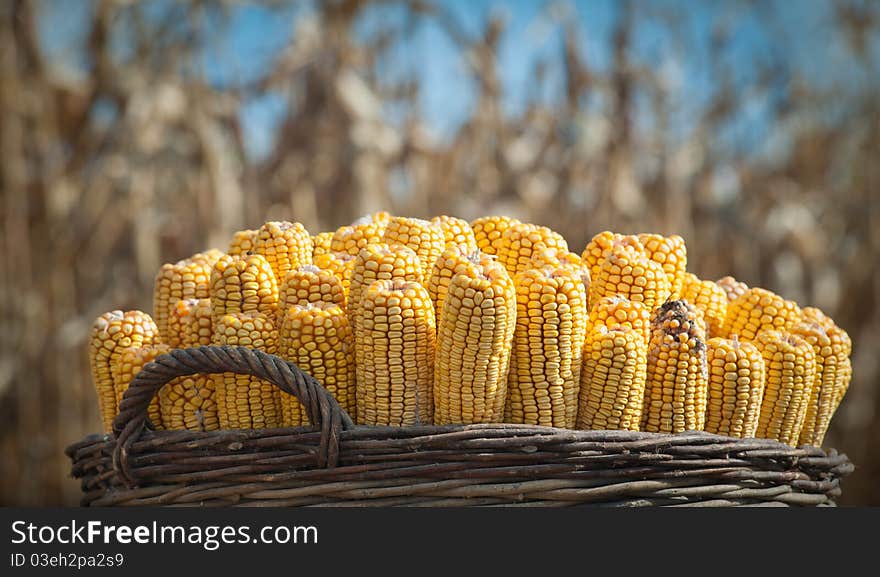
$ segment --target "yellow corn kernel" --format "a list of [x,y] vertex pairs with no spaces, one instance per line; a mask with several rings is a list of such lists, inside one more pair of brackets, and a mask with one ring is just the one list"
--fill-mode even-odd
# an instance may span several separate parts
[[356,344],[359,365],[356,395],[358,422],[367,425],[403,426],[417,424],[431,424],[433,420],[433,376],[436,347],[436,329],[434,313],[427,290],[418,283],[399,280],[380,280],[371,284],[364,292],[360,307],[361,317]]
[[603,262],[591,285],[590,302],[595,302],[604,297],[611,296],[621,296],[629,300],[643,303],[645,307],[652,311],[670,299],[670,287],[668,279],[660,264],[649,259],[636,249],[629,245],[619,244],[614,246]]
[[647,432],[664,433],[677,433],[689,430],[702,430],[705,424],[708,389],[708,372],[704,325],[700,321],[697,311],[683,300],[667,301],[652,314],[652,334],[648,349],[647,380],[640,429]]
[[235,232],[227,250],[227,254],[234,256],[246,256],[254,254],[254,250],[259,231],[257,230],[247,229]]
[[314,260],[314,265],[321,269],[330,271],[334,273],[342,284],[343,290],[343,295],[347,301],[356,257],[345,253],[330,252],[329,253],[317,256]]
[[234,313],[247,313],[258,312],[271,316],[275,315],[279,298],[276,278],[268,262],[263,256],[254,254],[246,257],[226,256],[220,258],[211,271],[209,296],[211,300],[213,322],[215,326],[223,315]]
[[186,259],[173,264],[163,264],[155,278],[153,300],[153,316],[163,342],[169,342],[168,319],[172,309],[178,300],[208,298],[210,289],[210,276],[212,266],[200,258],[196,262]]
[[716,281],[716,284],[723,289],[729,303],[747,291],[749,288],[745,283],[738,281],[733,276],[726,276]]
[[[170,351],[167,345],[156,343],[156,344],[131,346],[121,349],[112,369],[114,386],[116,393],[116,406],[120,403],[125,392],[134,378],[143,368],[147,363],[151,362],[157,357]],[[166,428],[158,396],[154,396],[148,407],[148,417],[155,429],[160,430]],[[169,387],[173,384],[169,383],[164,386],[163,390]]]
[[505,420],[511,422],[570,428],[575,426],[583,351],[587,321],[586,294],[581,277],[569,268],[530,269],[518,274],[514,279],[517,295],[517,317],[508,384],[508,396]]
[[329,253],[331,252],[331,245],[334,232],[323,232],[312,236],[313,251],[312,254],[312,263],[317,256]]
[[726,292],[714,282],[707,280],[702,280],[690,273],[685,273],[683,286],[681,290],[681,298],[689,302],[702,312],[707,325],[709,337],[720,336],[726,315],[728,302]]
[[786,331],[801,318],[801,311],[795,302],[788,301],[768,290],[761,288],[751,288],[729,304],[724,323],[721,330],[721,336],[728,338],[737,335],[743,340],[754,340],[759,332],[766,330],[777,330]]
[[345,309],[345,298],[342,284],[338,277],[331,271],[321,269],[313,265],[304,265],[288,273],[280,287],[279,306],[279,325],[290,306],[297,304],[313,303],[321,301],[336,304]]
[[631,247],[644,254],[644,249],[636,236],[632,235],[624,235],[607,231],[603,231],[593,236],[586,246],[581,256],[584,263],[589,267],[591,278],[594,283],[604,262],[610,254],[614,246],[622,244]]
[[604,326],[610,329],[619,326],[636,330],[641,334],[646,345],[650,341],[651,329],[650,317],[652,313],[643,303],[615,295],[596,300],[589,312],[588,333],[598,326]]
[[421,272],[423,278],[427,278],[435,262],[445,248],[444,230],[438,225],[425,220],[402,217],[393,217],[388,224],[383,238],[383,242],[390,245],[397,244],[408,247],[416,253],[422,263]]
[[520,224],[520,221],[514,218],[503,216],[488,216],[474,219],[470,224],[474,234],[475,240],[480,251],[488,255],[498,255],[502,245],[502,237],[505,231],[511,226],[516,224]]
[[[220,428],[229,429],[272,428],[281,426],[281,410],[280,391],[275,385],[248,375],[229,373],[213,374],[216,402]],[[274,316],[256,312],[237,312],[220,316],[214,326],[214,343],[218,345],[242,346],[272,354],[276,354],[277,334],[273,320]]]
[[513,278],[520,272],[528,269],[531,265],[532,258],[547,249],[555,249],[566,252],[569,250],[566,241],[560,234],[547,227],[524,223],[513,223],[505,230],[502,236],[498,259],[505,267]]
[[171,348],[183,348],[210,345],[212,341],[212,327],[211,304],[210,299],[186,299],[178,301],[169,318],[169,340],[166,344]]
[[816,359],[812,346],[799,336],[774,330],[764,330],[759,333],[754,343],[761,352],[765,363],[766,380],[756,437],[774,439],[793,446],[797,445],[805,420],[815,378]]
[[474,233],[469,223],[462,219],[445,215],[441,215],[433,218],[430,222],[439,226],[443,232],[445,244],[444,248],[447,249],[458,246],[462,246],[468,252],[474,252],[479,250]]
[[98,398],[104,432],[110,432],[113,420],[118,412],[117,394],[113,377],[113,367],[117,363],[122,351],[127,348],[154,344],[159,342],[158,330],[152,318],[144,312],[114,310],[101,315],[95,320],[90,334],[89,359],[92,378]]
[[610,328],[601,323],[593,327],[587,340],[589,345],[584,352],[577,422],[577,429],[616,430],[639,430],[646,383],[647,357],[647,346],[643,331],[618,325]]
[[498,422],[502,421],[507,388],[507,378],[511,347],[516,323],[516,292],[512,279],[500,263],[486,261],[452,277],[443,300],[443,308],[438,330],[436,365],[434,375],[434,419],[436,424],[462,423],[466,424]]
[[814,307],[805,307],[802,312],[802,317],[804,321],[819,323],[834,342],[840,341],[840,352],[837,360],[838,372],[837,394],[835,396],[834,408],[832,414],[836,411],[850,384],[852,373],[852,368],[850,356],[852,352],[852,342],[847,332],[836,325],[834,321],[819,309]]
[[[279,332],[278,355],[293,363],[319,381],[335,398],[343,410],[352,415],[356,410],[356,391],[354,337],[345,312],[339,305],[324,301],[319,301],[288,306]],[[281,426],[309,425],[308,417],[302,405],[295,396],[280,392],[282,420]]]
[[765,367],[760,351],[751,342],[741,342],[736,338],[730,340],[716,337],[709,339],[707,346],[707,359],[709,374],[708,402],[705,428],[707,432],[738,438],[751,438],[756,434],[765,384]]
[[331,251],[349,254],[353,256],[357,256],[361,250],[369,244],[383,243],[383,236],[386,225],[383,223],[370,220],[347,226],[343,226],[336,230],[331,241]]
[[276,282],[280,283],[290,271],[304,265],[311,264],[313,248],[311,236],[302,224],[298,223],[269,221],[259,229],[254,248],[254,253],[263,256],[269,264],[276,278]]
[[667,237],[657,234],[650,234],[644,233],[637,236],[643,247],[648,258],[661,265],[668,278],[670,287],[670,299],[681,299],[683,282],[687,263],[687,258],[685,242],[681,236],[675,235]]
[[492,262],[490,257],[478,251],[469,251],[465,246],[453,246],[446,249],[435,262],[427,278],[425,285],[431,298],[436,313],[438,328],[442,314],[443,301],[453,276],[457,274],[466,274],[472,277],[478,274],[479,266]]

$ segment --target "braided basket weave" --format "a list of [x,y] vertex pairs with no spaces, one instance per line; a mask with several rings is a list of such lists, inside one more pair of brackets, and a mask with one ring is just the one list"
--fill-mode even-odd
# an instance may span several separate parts
[[[316,380],[278,357],[243,347],[213,346],[173,351],[146,365],[126,390],[110,435],[92,435],[67,448],[74,477],[81,479],[84,506],[219,506],[238,505],[261,506],[482,506],[486,505],[557,506],[588,504],[611,506],[828,506],[840,493],[839,480],[854,469],[845,455],[812,447],[793,448],[767,439],[735,439],[696,431],[673,435],[618,431],[582,431],[512,424],[388,427],[358,427]],[[164,383],[180,375],[221,372],[249,374],[267,380],[301,400],[314,427],[201,432],[189,431],[155,431],[148,428],[147,407]]]

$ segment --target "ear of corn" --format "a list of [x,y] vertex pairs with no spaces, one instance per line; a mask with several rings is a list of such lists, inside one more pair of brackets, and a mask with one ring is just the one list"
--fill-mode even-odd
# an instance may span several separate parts
[[[364,340],[365,335],[361,329],[361,304],[362,296],[373,282],[380,280],[395,280],[421,282],[421,262],[415,253],[410,249],[401,245],[369,244],[355,258],[347,304],[349,321],[355,336],[357,382],[361,383],[365,377],[363,373],[364,363],[363,353],[369,350]],[[361,405],[359,405],[358,423],[362,422]]]
[[520,221],[514,218],[502,216],[487,216],[473,220],[470,224],[474,234],[475,240],[480,251],[486,254],[495,256],[499,255],[502,244],[502,237],[505,231],[511,226],[516,224],[520,224]]
[[725,291],[714,282],[707,280],[702,280],[690,273],[685,273],[681,296],[685,300],[692,304],[702,312],[707,325],[709,337],[722,335],[722,327],[726,316],[728,300]]
[[832,328],[827,329],[817,322],[804,321],[794,325],[791,330],[791,334],[799,336],[812,346],[815,358],[815,376],[806,411],[805,421],[797,444],[821,447],[833,413],[835,409],[840,387],[842,360],[846,346],[839,330]]
[[708,370],[704,327],[700,322],[699,313],[684,300],[667,301],[652,314],[652,334],[648,352],[646,389],[640,429],[647,432],[668,433],[677,433],[689,430],[702,430],[705,424],[708,388]]
[[[346,313],[339,305],[324,301],[298,303],[287,307],[279,332],[278,353],[281,357],[292,362],[319,381],[336,399],[344,411],[354,415],[356,408],[355,396],[356,392],[354,339]],[[282,418],[281,426],[298,426],[308,424],[308,417],[302,405],[296,397],[281,392],[280,397]]]
[[425,285],[431,298],[437,317],[438,328],[442,314],[444,300],[452,278],[458,274],[465,274],[471,277],[476,276],[481,265],[491,262],[489,257],[477,251],[469,251],[465,246],[453,246],[446,249],[435,262],[427,278]]
[[729,338],[736,334],[743,340],[754,340],[759,332],[765,330],[777,330],[786,331],[801,318],[801,311],[795,302],[788,301],[768,290],[761,288],[751,288],[728,304],[727,313],[721,331],[721,336]]
[[210,289],[210,276],[212,268],[205,260],[199,259],[197,261],[183,260],[176,263],[163,265],[155,278],[153,300],[153,316],[163,342],[169,342],[168,319],[172,309],[176,304],[178,300],[208,298]]
[[728,302],[731,302],[747,291],[749,288],[745,283],[738,281],[733,276],[726,276],[715,282],[726,294]]
[[774,439],[793,446],[797,445],[805,420],[815,378],[815,354],[811,345],[799,336],[772,330],[760,331],[755,342],[764,359],[766,374],[766,381],[756,436],[760,438]]
[[336,230],[331,240],[331,251],[349,254],[353,256],[357,256],[361,250],[369,244],[383,243],[383,236],[386,225],[385,223],[370,219],[350,226],[343,226]]
[[275,316],[279,297],[276,278],[269,263],[263,256],[254,254],[246,257],[224,256],[212,268],[210,280],[210,294],[213,322],[215,326],[223,315],[234,313],[253,313],[258,312],[266,315]]
[[184,348],[210,344],[212,333],[212,324],[210,299],[185,299],[178,301],[171,311],[168,321],[168,338],[166,342],[170,348]]
[[400,426],[416,424],[431,424],[433,420],[433,376],[436,347],[436,328],[433,308],[428,293],[419,283],[397,280],[380,280],[371,284],[364,292],[359,308],[361,312],[356,343],[359,365],[356,397],[358,420],[361,424]]
[[[167,345],[158,343],[145,345],[132,346],[121,349],[112,369],[117,408],[124,394],[133,379],[147,363],[151,362],[157,357],[170,351]],[[167,428],[161,410],[159,396],[154,396],[149,405],[147,415],[156,430]],[[168,389],[173,383],[167,383],[162,390]]]
[[730,340],[717,337],[709,340],[707,344],[707,359],[709,374],[708,404],[705,428],[707,432],[739,438],[755,437],[765,384],[765,373],[764,362],[760,352],[751,342],[741,342],[737,339]]
[[547,248],[536,252],[532,257],[528,268],[544,268],[549,267],[553,268],[568,267],[577,273],[581,278],[585,288],[586,294],[589,295],[591,280],[589,268],[584,262],[580,256],[567,250],[563,250],[558,248]]
[[354,267],[356,257],[345,253],[330,252],[325,254],[319,255],[314,259],[314,265],[321,269],[333,272],[341,282],[343,289],[343,295],[347,301],[351,283],[352,274]]
[[647,357],[647,346],[643,331],[619,325],[611,328],[599,323],[591,330],[584,353],[577,421],[577,429],[639,430],[646,383]]
[[126,311],[115,310],[103,314],[95,320],[90,335],[89,359],[92,378],[98,398],[104,432],[109,432],[113,421],[118,412],[117,393],[113,377],[113,367],[118,361],[123,350],[130,347],[139,347],[159,342],[158,329],[150,316],[140,311]]
[[352,224],[354,226],[358,226],[362,224],[370,223],[378,225],[379,235],[383,234],[385,228],[393,217],[388,211],[378,211],[367,214],[355,220]]
[[650,339],[651,331],[651,312],[643,303],[615,295],[611,295],[597,300],[590,309],[588,325],[589,329],[588,334],[598,326],[604,326],[610,329],[617,326],[634,329],[641,334],[646,345]]
[[254,248],[254,253],[263,256],[269,264],[275,276],[277,282],[281,282],[290,271],[304,265],[311,264],[313,249],[311,236],[302,224],[298,223],[269,221],[259,229]]
[[[273,428],[281,425],[280,391],[272,384],[248,375],[224,373],[213,375],[220,429]],[[260,350],[272,354],[276,354],[277,334],[273,320],[274,316],[256,311],[251,312],[239,312],[221,315],[214,325],[214,343],[220,345],[242,346]]]
[[850,356],[852,352],[852,342],[847,332],[836,325],[834,321],[817,308],[813,307],[807,307],[802,310],[802,317],[804,321],[817,323],[823,327],[832,341],[840,343],[837,362],[838,368],[837,391],[832,412],[832,416],[839,405],[849,386],[852,374],[852,368]]
[[509,422],[573,428],[575,424],[583,349],[587,325],[586,293],[581,278],[568,267],[555,269],[529,269],[514,277],[517,296],[517,316],[508,387],[508,407],[505,411]]
[[644,233],[637,236],[643,247],[648,258],[660,264],[667,275],[670,287],[670,298],[675,299],[681,298],[683,285],[687,262],[686,246],[682,236],[674,235],[667,237],[657,234],[648,234]]
[[421,272],[423,278],[427,278],[435,262],[439,258],[445,247],[445,241],[443,229],[439,225],[425,220],[402,217],[393,217],[388,224],[382,241],[390,245],[397,244],[408,247],[416,253],[422,263]]
[[312,239],[313,250],[312,255],[312,263],[317,256],[329,253],[331,252],[331,245],[334,232],[322,232],[311,237]]
[[630,246],[636,250],[644,254],[644,250],[636,236],[630,235],[623,235],[607,231],[603,231],[593,236],[586,246],[581,256],[583,261],[590,268],[591,279],[595,282],[603,263],[616,245],[623,245]]
[[479,248],[474,233],[469,223],[462,219],[446,215],[443,215],[432,218],[430,222],[440,227],[443,233],[445,243],[444,248],[447,249],[460,246],[464,248],[466,252],[476,252]]
[[670,287],[668,278],[661,265],[649,259],[631,245],[617,244],[606,257],[591,285],[590,302],[592,303],[606,296],[621,296],[629,300],[643,303],[648,310],[653,310],[667,301],[670,296]]
[[245,256],[253,254],[259,231],[247,229],[238,231],[234,233],[227,250],[227,254],[234,256]]
[[514,223],[505,230],[502,236],[500,249],[497,256],[512,277],[521,272],[528,269],[531,265],[532,258],[547,249],[556,249],[567,253],[568,247],[564,237],[547,227],[524,223]]
[[291,305],[320,302],[326,302],[345,307],[345,297],[342,282],[332,271],[321,269],[313,265],[304,265],[289,272],[285,278],[280,288],[279,305],[279,323],[282,319]]
[[503,418],[504,403],[507,391],[507,379],[510,353],[516,322],[516,292],[512,279],[501,264],[487,261],[452,277],[444,298],[438,328],[437,353],[433,387],[436,424],[500,422]]

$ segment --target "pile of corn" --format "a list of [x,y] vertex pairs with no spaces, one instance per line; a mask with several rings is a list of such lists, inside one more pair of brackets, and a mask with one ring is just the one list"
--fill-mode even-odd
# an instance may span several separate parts
[[[680,236],[596,234],[579,255],[570,251],[564,237],[547,228],[505,217],[483,217],[470,223],[445,215],[429,221],[393,216],[381,211],[334,231],[311,236],[300,223],[266,222],[260,229],[235,232],[225,253],[214,249],[162,267],[156,278],[152,316],[141,311],[113,311],[98,317],[91,335],[90,359],[105,429],[109,428],[125,389],[144,364],[172,348],[223,344],[247,346],[286,358],[317,378],[360,425],[393,425],[509,422],[582,429],[622,429],[664,433],[701,430],[730,436],[772,438],[791,445],[820,445],[851,380],[851,343],[847,333],[816,308],[803,308],[763,288],[751,288],[729,276],[714,282],[687,272],[686,244]],[[299,426],[309,424],[300,402],[269,384],[247,375],[222,374],[178,378],[162,389],[147,413],[155,428],[202,430]]]

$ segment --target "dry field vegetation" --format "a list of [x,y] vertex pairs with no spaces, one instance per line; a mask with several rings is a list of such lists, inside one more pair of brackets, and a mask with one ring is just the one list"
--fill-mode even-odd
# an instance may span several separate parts
[[[854,381],[825,443],[849,454],[858,471],[844,482],[842,504],[880,504],[880,266],[880,94],[876,70],[880,9],[869,2],[829,2],[834,18],[827,23],[846,48],[859,80],[844,86],[821,86],[798,74],[783,53],[757,63],[748,83],[735,78],[727,62],[732,30],[729,15],[717,19],[708,50],[700,54],[715,90],[706,106],[688,112],[694,128],[683,134],[672,127],[682,92],[657,65],[639,59],[634,48],[645,20],[664,31],[673,57],[688,58],[694,51],[678,33],[684,19],[673,8],[622,2],[607,40],[611,64],[598,68],[583,48],[584,33],[562,7],[549,5],[542,16],[559,43],[552,60],[539,60],[531,72],[538,88],[553,68],[563,87],[552,101],[530,97],[517,113],[505,111],[498,50],[509,31],[504,17],[490,17],[476,34],[439,3],[422,0],[388,2],[407,15],[364,35],[353,31],[372,5],[358,0],[318,3],[291,22],[291,40],[258,78],[221,86],[208,82],[199,64],[203,51],[221,35],[233,2],[179,2],[147,14],[143,4],[108,0],[91,2],[80,70],[64,70],[45,53],[38,24],[52,4],[15,0],[0,4],[0,452],[0,505],[76,504],[79,488],[69,477],[65,445],[101,428],[85,355],[87,334],[94,317],[113,308],[150,310],[152,279],[159,266],[211,246],[224,248],[232,231],[273,219],[299,220],[313,232],[332,229],[379,208],[414,216],[508,214],[554,227],[578,251],[599,230],[677,232],[687,239],[690,271],[712,280],[727,274],[823,309],[853,336]],[[461,75],[449,80],[474,91],[469,117],[447,138],[432,137],[419,101],[422,86],[415,76],[389,79],[380,68],[427,21],[440,28],[461,54]],[[766,120],[769,132],[791,139],[783,154],[764,159],[719,137],[746,114],[750,102],[772,95],[776,103]],[[240,104],[272,93],[289,103],[264,159],[247,155]],[[130,32],[130,49],[117,51],[111,39],[119,26]],[[766,10],[765,4],[743,1],[734,12]],[[390,106],[399,113],[392,124],[385,112]],[[767,34],[775,34],[773,19],[766,18]]]

